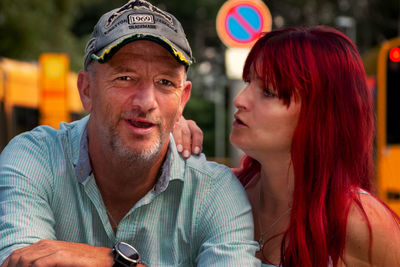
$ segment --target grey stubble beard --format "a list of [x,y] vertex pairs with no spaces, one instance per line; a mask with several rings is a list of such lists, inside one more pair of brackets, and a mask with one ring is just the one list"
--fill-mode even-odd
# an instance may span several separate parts
[[149,147],[140,151],[132,151],[129,147],[124,145],[121,141],[120,137],[115,129],[111,129],[112,134],[110,140],[110,144],[111,148],[126,164],[130,165],[134,163],[142,163],[140,164],[152,163],[158,156],[162,149],[162,140],[164,139],[161,133],[158,136],[160,137]]

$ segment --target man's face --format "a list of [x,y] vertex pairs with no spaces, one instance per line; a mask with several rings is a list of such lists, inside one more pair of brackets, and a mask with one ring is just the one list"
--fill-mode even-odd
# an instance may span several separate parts
[[91,114],[89,128],[92,124],[94,131],[89,131],[89,140],[95,140],[108,147],[116,154],[128,160],[148,160],[158,155],[161,151],[165,151],[168,145],[169,135],[175,122],[181,115],[184,107],[190,96],[191,83],[187,81],[184,66],[178,63],[166,49],[154,42],[145,40],[131,42],[124,46],[107,62],[103,64],[96,63],[86,76],[89,81],[87,101],[83,101],[85,107]]

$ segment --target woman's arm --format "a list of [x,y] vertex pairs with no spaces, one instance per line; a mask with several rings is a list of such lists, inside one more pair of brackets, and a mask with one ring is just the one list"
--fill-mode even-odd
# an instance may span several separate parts
[[367,222],[360,208],[355,203],[350,209],[347,226],[347,233],[344,257],[343,261],[346,266],[400,266],[400,226],[389,210],[373,196],[364,194],[360,194],[360,199],[371,226],[372,234],[372,242],[370,247],[370,242],[371,238]]

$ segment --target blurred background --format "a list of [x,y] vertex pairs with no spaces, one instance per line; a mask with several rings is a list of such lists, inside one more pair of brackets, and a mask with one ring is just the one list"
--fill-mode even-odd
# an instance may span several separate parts
[[[0,152],[10,139],[18,133],[31,129],[40,124],[48,124],[57,127],[60,119],[70,121],[84,116],[76,87],[76,74],[82,67],[85,45],[96,22],[103,13],[126,4],[124,0],[0,0]],[[216,19],[218,11],[225,2],[224,0],[154,0],[152,3],[176,16],[181,21],[191,45],[196,62],[189,72],[189,79],[193,82],[192,96],[184,112],[185,117],[196,121],[204,132],[204,152],[208,157],[232,166],[236,166],[239,154],[229,145],[229,135],[232,119],[232,100],[240,84],[226,75],[225,53],[227,48],[216,35]],[[305,26],[326,25],[338,28],[350,37],[359,48],[369,80],[370,89],[378,96],[377,86],[381,79],[386,89],[386,64],[382,73],[378,73],[378,63],[387,64],[388,54],[379,54],[386,42],[396,40],[400,35],[400,0],[264,0],[271,13],[272,29],[293,26]],[[396,145],[400,143],[399,135],[392,140],[393,147],[387,146],[385,131],[381,144],[391,164],[388,168],[393,173],[393,166],[399,166],[400,153]],[[400,188],[397,176],[385,187],[387,199],[400,199]],[[399,117],[400,110],[396,110],[397,100],[389,110],[384,99],[381,117],[383,127],[386,127],[386,116]],[[62,88],[57,88],[61,84],[42,77],[53,76],[54,80],[63,73],[65,82]],[[68,114],[52,118],[58,112],[56,108],[67,107]],[[393,87],[399,89],[398,77],[400,73],[398,68],[391,74],[397,81]],[[60,53],[57,60],[48,57],[47,53]],[[390,100],[400,96],[393,90]],[[400,122],[396,120],[392,124],[399,128]],[[400,45],[395,42],[389,45],[395,47]],[[43,89],[40,93],[37,86]],[[400,135],[400,130],[394,133]]]

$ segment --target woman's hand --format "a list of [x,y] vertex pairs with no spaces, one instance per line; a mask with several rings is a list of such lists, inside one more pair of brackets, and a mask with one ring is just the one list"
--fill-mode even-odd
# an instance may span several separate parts
[[193,120],[186,120],[182,115],[178,122],[176,122],[173,130],[173,134],[175,142],[177,147],[177,151],[181,154],[183,158],[188,158],[192,153],[198,155],[202,151],[203,137],[203,133],[202,131]]

